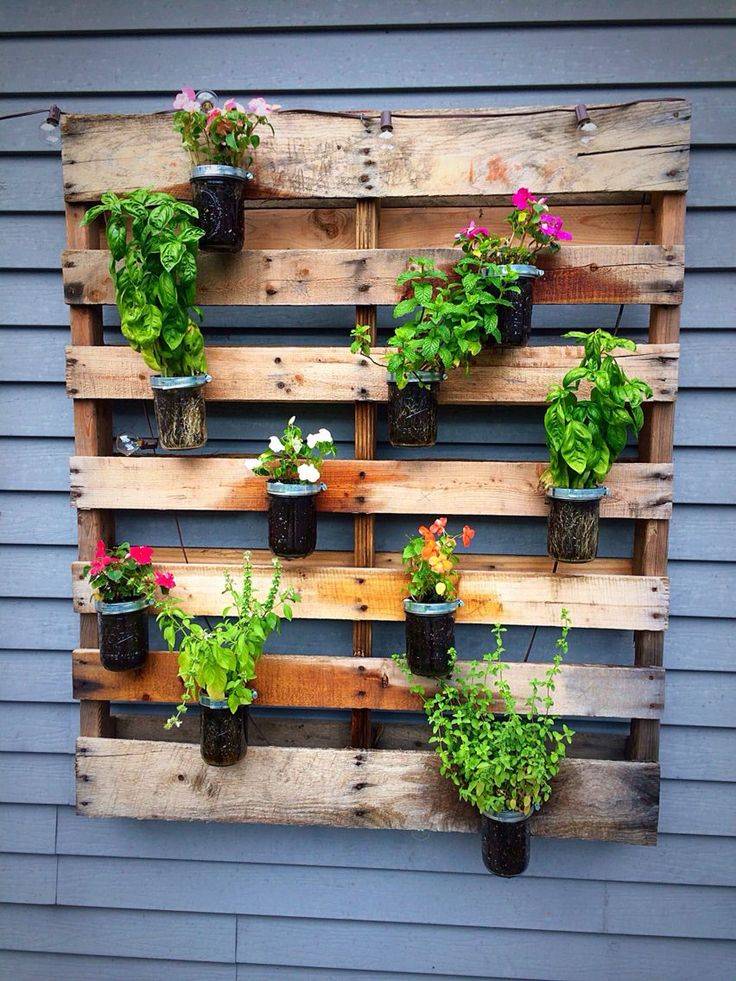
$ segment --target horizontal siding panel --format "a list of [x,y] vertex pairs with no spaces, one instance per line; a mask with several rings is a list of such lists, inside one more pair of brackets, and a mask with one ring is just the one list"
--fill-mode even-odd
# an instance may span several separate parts
[[[207,824],[208,850],[225,862],[246,863],[253,861],[270,864],[382,869],[412,869],[418,871],[476,874],[480,869],[479,841],[474,835],[454,834],[419,835],[411,832],[304,827],[297,836],[290,827]],[[660,834],[656,849],[625,847],[612,843],[539,838],[534,841],[529,874],[537,878],[556,878],[562,868],[567,878],[583,879],[736,885],[736,839]],[[100,819],[91,821],[76,814],[72,808],[59,808],[58,854],[125,858],[179,859],[183,856],[201,856],[201,826],[192,823]]]
[[[375,88],[376,66],[381,65],[382,85],[387,88],[446,87],[448,80],[468,87],[488,84],[487,64],[493,64],[495,76],[508,86],[548,84],[550,38],[531,27],[516,27],[513,31],[449,28],[430,34],[420,30],[361,32],[346,30],[315,35],[297,31],[282,35],[250,34],[247,44],[249,72],[265,93],[277,88],[325,89],[334,86],[335,79],[349,77],[352,89]],[[577,27],[556,28],[552,35],[555,47],[567,53],[555,72],[557,84],[616,83],[631,79],[652,84],[662,78],[662,66],[650,54],[659,47],[666,48],[669,82],[699,83],[736,81],[728,44],[736,34],[733,26],[619,27],[616,32],[616,58],[611,58],[611,32],[605,28],[589,27],[582,45]],[[119,88],[118,76],[110,73],[110,46],[102,39],[79,36],[68,42],[59,37],[17,38],[0,41],[0,54],[9,78],[22,79],[25,93],[48,92],[48,65],[53,64],[56,91],[107,92]],[[177,90],[181,83],[182,41],[177,35],[159,35],[116,38],[114,49],[117,64],[126,66],[127,91]],[[242,81],[243,40],[236,35],[191,34],[187,37],[186,58],[189,78],[210,78],[217,91],[225,91]],[[468,46],[485,52],[482,61],[468,63]],[[442,73],[427,73],[427,65],[441,57]],[[351,54],[359,44],[362,56],[357,63]],[[518,50],[526,52],[522,62],[517,56]]]
[[[736,922],[736,891],[720,888],[610,883],[540,879],[529,876],[517,881],[513,894],[488,878],[479,862],[478,874],[463,876],[461,890],[453,890],[453,875],[410,871],[388,872],[363,869],[360,875],[361,911],[355,919],[462,926],[526,929],[530,923],[537,929],[598,933],[602,932],[672,936],[709,936],[732,939]],[[358,883],[353,869],[249,865],[246,874],[269,882],[268,893],[242,890],[243,867],[219,862],[200,863],[60,857],[57,898],[60,905],[125,908],[134,904],[144,908],[243,913],[261,916],[308,917],[341,920]],[[658,918],[642,914],[652,904],[661,912]],[[456,898],[452,905],[443,905],[443,898],[452,890]]]
[[[200,863],[102,858],[60,857],[58,902],[62,905],[126,908],[134,905],[148,909],[205,910],[217,913],[246,913],[250,915],[342,919],[358,888],[362,897],[360,919],[419,923],[428,922],[462,926],[489,926],[554,929],[598,932],[603,929],[604,886],[596,882],[579,882],[567,894],[567,903],[560,903],[561,884],[554,879],[538,880],[530,877],[518,881],[513,894],[492,888],[481,864],[477,875],[463,876],[463,888],[455,893],[455,902],[446,906],[442,900],[452,888],[452,874],[361,869],[359,878],[354,870],[278,865],[242,865],[217,862]],[[268,883],[268,891],[243,889],[243,875]]]
[[0,803],[51,804],[72,804],[74,800],[74,774],[73,757],[48,754],[0,753]]
[[590,981],[590,964],[595,964],[596,978],[605,981],[625,977],[637,981],[655,976],[674,981],[688,981],[700,974],[723,981],[727,980],[723,968],[732,950],[728,942],[626,937],[626,942],[612,942],[606,935],[577,935],[573,944],[565,933],[470,929],[461,931],[448,927],[384,923],[380,924],[302,919],[291,921],[285,936],[270,917],[238,917],[238,961],[247,957],[249,963],[309,965],[315,967],[350,967],[354,969],[452,972],[461,964],[467,977],[487,977],[488,968],[508,978],[536,977],[541,978],[563,977],[569,981]]
[[187,960],[197,962],[234,962],[235,924],[233,917],[204,914],[181,914],[131,910],[114,911],[110,910],[54,907],[50,908],[9,905],[4,908],[0,923],[0,946],[10,950],[56,951],[61,953],[100,954],[115,957],[137,957],[172,960],[186,953]]
[[147,960],[129,957],[125,954],[119,957],[95,956],[6,950],[0,952],[0,972],[6,972],[6,976],[21,981],[38,981],[51,978],[55,981],[158,981],[237,981],[236,966],[229,964],[193,963],[186,961]]
[[[288,0],[249,2],[246,19],[241,4],[235,0],[221,0],[208,14],[190,3],[164,10],[153,0],[139,0],[129,18],[122,24],[118,5],[112,0],[98,0],[94,23],[74,9],[66,10],[63,4],[44,5],[37,0],[29,0],[13,24],[13,32],[24,35],[52,32],[87,32],[126,33],[151,30],[162,31],[187,31],[225,29],[241,32],[267,29],[357,27],[390,27],[432,24],[447,26],[463,25],[518,25],[519,11],[517,0],[496,0],[492,15],[470,0],[456,0],[449,9],[443,0],[424,0],[423,4],[407,3],[397,5],[381,2],[367,6],[355,0],[322,0],[318,9],[295,10]],[[585,28],[588,22],[634,23],[655,20],[663,22],[689,20],[693,12],[691,5],[683,0],[674,0],[664,9],[659,2],[623,0],[614,8],[602,8],[590,0],[581,3],[561,0],[552,8],[540,0],[532,0],[525,5],[525,20],[548,26],[570,22]],[[725,0],[709,0],[708,5],[698,12],[698,21],[733,20],[733,7]]]
[[[733,782],[736,778],[736,731],[730,728],[710,728],[703,725],[708,719],[705,713],[699,720],[702,725],[664,725],[660,731],[660,756],[662,775],[669,779]],[[708,675],[717,679],[724,676],[709,671]],[[677,673],[670,670],[667,679]],[[704,673],[697,678],[705,677]]]
[[76,737],[79,731],[79,709],[77,704],[26,703],[4,702],[0,714],[0,752],[73,754]]
[[53,905],[56,900],[56,878],[57,858],[53,855],[0,854],[0,903],[26,903],[36,905]]
[[17,804],[2,804],[0,808],[0,841],[5,852],[13,852],[39,854],[54,854],[56,845],[56,808],[52,806]]

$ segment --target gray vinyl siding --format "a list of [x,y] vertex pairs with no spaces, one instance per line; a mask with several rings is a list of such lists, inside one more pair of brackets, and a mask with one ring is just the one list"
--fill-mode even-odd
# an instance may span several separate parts
[[[666,642],[667,702],[662,731],[662,802],[658,848],[547,839],[535,841],[529,875],[507,883],[483,874],[473,836],[327,829],[86,820],[74,814],[73,751],[79,712],[71,696],[70,650],[78,640],[78,621],[69,601],[69,564],[75,554],[76,525],[68,494],[68,457],[73,451],[72,411],[62,384],[69,315],[62,298],[59,254],[65,240],[59,153],[37,140],[37,119],[0,122],[0,378],[0,961],[0,974],[23,981],[329,979],[487,978],[691,980],[733,978],[736,862],[736,670],[733,649],[736,578],[736,249],[733,231],[736,214],[736,19],[731,2],[469,2],[260,2],[93,4],[48,1],[5,5],[0,35],[0,115],[56,101],[67,111],[144,112],[168,108],[172,92],[186,82],[237,95],[258,91],[291,107],[514,106],[683,96],[693,103],[693,144],[687,222],[680,395],[676,414],[675,509],[671,532],[672,621]],[[436,458],[543,458],[539,409],[457,408],[444,415]],[[344,343],[352,309],[270,310],[207,310],[208,341],[253,344]],[[283,418],[284,408],[220,405],[210,412],[212,451],[254,453]],[[264,516],[184,512],[179,516],[188,545],[259,546],[265,530]],[[479,552],[543,552],[544,524],[538,519],[477,520]],[[350,645],[349,623],[288,625],[279,647],[297,653],[345,653]],[[534,313],[538,335],[553,339],[564,328],[613,325],[616,307],[541,307]],[[627,663],[632,637],[623,631],[576,631],[572,659]],[[120,515],[119,534],[164,545],[177,543],[171,516],[131,511]],[[344,457],[351,454],[352,413],[349,407],[294,407],[306,425],[329,422]],[[620,556],[631,548],[631,523],[603,522],[601,553]],[[321,547],[350,548],[352,521],[336,515],[321,524]],[[378,520],[378,549],[393,549],[413,517]],[[144,432],[139,405],[116,405],[115,431]],[[400,624],[376,628],[376,653],[389,654],[402,642]],[[633,306],[624,311],[623,330],[643,339],[647,309]],[[457,632],[464,651],[481,652],[488,632],[467,625]],[[532,657],[548,659],[554,631],[542,630]],[[509,631],[512,657],[524,650],[529,628]],[[118,341],[115,312],[105,312],[110,342]],[[379,417],[379,455],[388,457],[383,416]]]

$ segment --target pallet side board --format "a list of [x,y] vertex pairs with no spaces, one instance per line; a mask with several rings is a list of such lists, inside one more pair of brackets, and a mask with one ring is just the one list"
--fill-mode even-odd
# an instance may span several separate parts
[[[289,706],[303,708],[354,709],[415,712],[422,708],[418,697],[410,692],[410,684],[421,683],[428,694],[437,690],[436,682],[416,677],[410,682],[391,658],[267,654],[260,659],[255,684],[258,693],[257,706]],[[565,664],[556,683],[553,711],[564,716],[582,718],[660,718],[664,697],[664,670],[660,668],[636,668],[624,666]],[[101,667],[98,650],[78,648],[73,655],[73,692],[75,698],[129,702],[170,703],[178,701],[182,693],[176,654],[166,651],[151,652],[145,666],[133,672],[110,672]],[[530,679],[539,675],[544,668],[532,663],[510,663],[505,674],[517,699],[525,700],[531,694]],[[503,706],[499,701],[495,709],[502,712]]]
[[[245,758],[230,768],[208,768],[202,761],[197,746],[180,743],[79,738],[76,746],[77,812],[90,816],[166,820],[209,820],[244,823],[268,823],[360,828],[477,832],[480,823],[476,812],[459,800],[454,786],[440,775],[437,754],[425,751],[343,750],[251,746]],[[552,798],[533,819],[533,833],[542,836],[588,838],[652,845],[656,842],[660,766],[652,763],[565,759],[554,782]]]
[[[207,401],[262,402],[387,402],[386,370],[361,357],[352,355],[346,347],[207,347],[208,370],[214,379],[206,388]],[[443,404],[544,404],[548,392],[582,357],[581,347],[540,346],[483,353],[474,363],[471,373],[455,372],[440,386],[439,401]],[[123,345],[101,347],[68,347],[66,353],[67,394],[76,399],[151,399],[150,371],[137,353]],[[653,401],[673,401],[676,397],[679,344],[638,345],[636,352],[618,351],[617,356],[628,376],[641,378],[653,388]],[[373,357],[381,361],[386,350],[378,347]]]
[[[228,257],[226,267],[218,255],[202,254],[198,261],[197,302],[204,305],[243,305],[272,306],[394,304],[401,298],[402,290],[395,281],[417,249],[293,250],[247,250]],[[684,272],[684,250],[683,246],[639,245],[572,246],[539,261],[546,274],[534,281],[534,302],[553,304],[589,303],[676,304],[681,303]],[[74,304],[113,304],[114,288],[108,272],[110,256],[106,250],[65,250],[61,256],[65,301]],[[455,249],[422,249],[422,255],[433,259],[440,268],[450,269],[461,253]]]
[[[467,515],[546,515],[548,506],[538,481],[545,464],[531,462],[327,460],[322,472],[328,490],[319,496],[318,507],[327,512],[405,514],[412,510],[423,515],[431,512]],[[250,474],[239,457],[107,457],[75,457],[70,460],[72,501],[78,509],[107,508],[151,510],[223,510],[264,511],[268,505],[264,479]],[[669,519],[672,508],[672,464],[616,463],[606,482],[610,492],[601,505],[601,515],[607,518],[636,518]]]
[[[294,110],[274,114],[275,136],[264,135],[253,168],[255,179],[248,193],[253,201],[269,205],[311,200],[340,202],[364,198],[389,200],[456,199],[486,203],[494,196],[506,198],[521,185],[553,195],[683,190],[687,185],[691,109],[685,100],[673,99],[612,105],[589,104],[589,110],[598,127],[594,140],[582,146],[573,106],[438,110],[396,110],[392,115],[394,153],[385,154],[380,137],[380,111],[370,110],[329,114]],[[171,112],[151,115],[64,115],[62,155],[65,199],[91,202],[107,191],[126,192],[145,185],[188,198],[190,163],[172,126]]]

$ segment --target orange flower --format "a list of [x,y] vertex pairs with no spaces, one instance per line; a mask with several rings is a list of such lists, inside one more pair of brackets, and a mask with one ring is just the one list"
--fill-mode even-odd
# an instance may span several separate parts
[[432,531],[425,526],[421,525],[418,530],[421,536],[426,540],[434,540],[434,535]]
[[462,541],[464,546],[468,547],[475,535],[475,531],[469,526],[465,525],[462,532]]
[[436,544],[433,538],[425,539],[425,545],[421,553],[421,557],[424,559],[428,559],[435,555],[436,548]]

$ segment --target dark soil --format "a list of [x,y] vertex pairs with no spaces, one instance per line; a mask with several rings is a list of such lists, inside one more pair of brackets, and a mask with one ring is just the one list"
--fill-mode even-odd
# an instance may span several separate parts
[[234,178],[213,176],[193,178],[193,204],[199,211],[198,226],[204,230],[205,234],[199,241],[199,248],[204,251],[234,253],[242,250],[244,242],[244,208],[246,181]]
[[207,442],[206,414],[204,392],[204,385],[194,388],[166,389],[154,389],[154,406],[159,435],[159,443],[165,450],[185,450],[199,448]]
[[234,714],[227,708],[211,708],[200,704],[200,746],[202,758],[210,766],[229,766],[238,762],[247,752],[247,710],[241,709]]
[[276,556],[288,559],[302,558],[307,556],[315,550],[317,542],[317,527],[316,494],[302,496],[284,497],[269,495],[268,521],[269,546]]
[[406,625],[406,649],[408,666],[414,674],[430,677],[447,677],[450,672],[448,650],[454,646],[454,631],[455,627],[454,614],[450,612],[427,616],[406,611],[405,615]]
[[107,671],[121,671],[137,669],[144,665],[149,652],[148,631],[148,610],[144,609],[128,613],[118,614],[97,613],[101,664]]
[[482,815],[482,856],[484,864],[490,873],[504,877],[512,877],[522,873],[528,868],[530,852],[529,818],[516,822],[501,822]]

